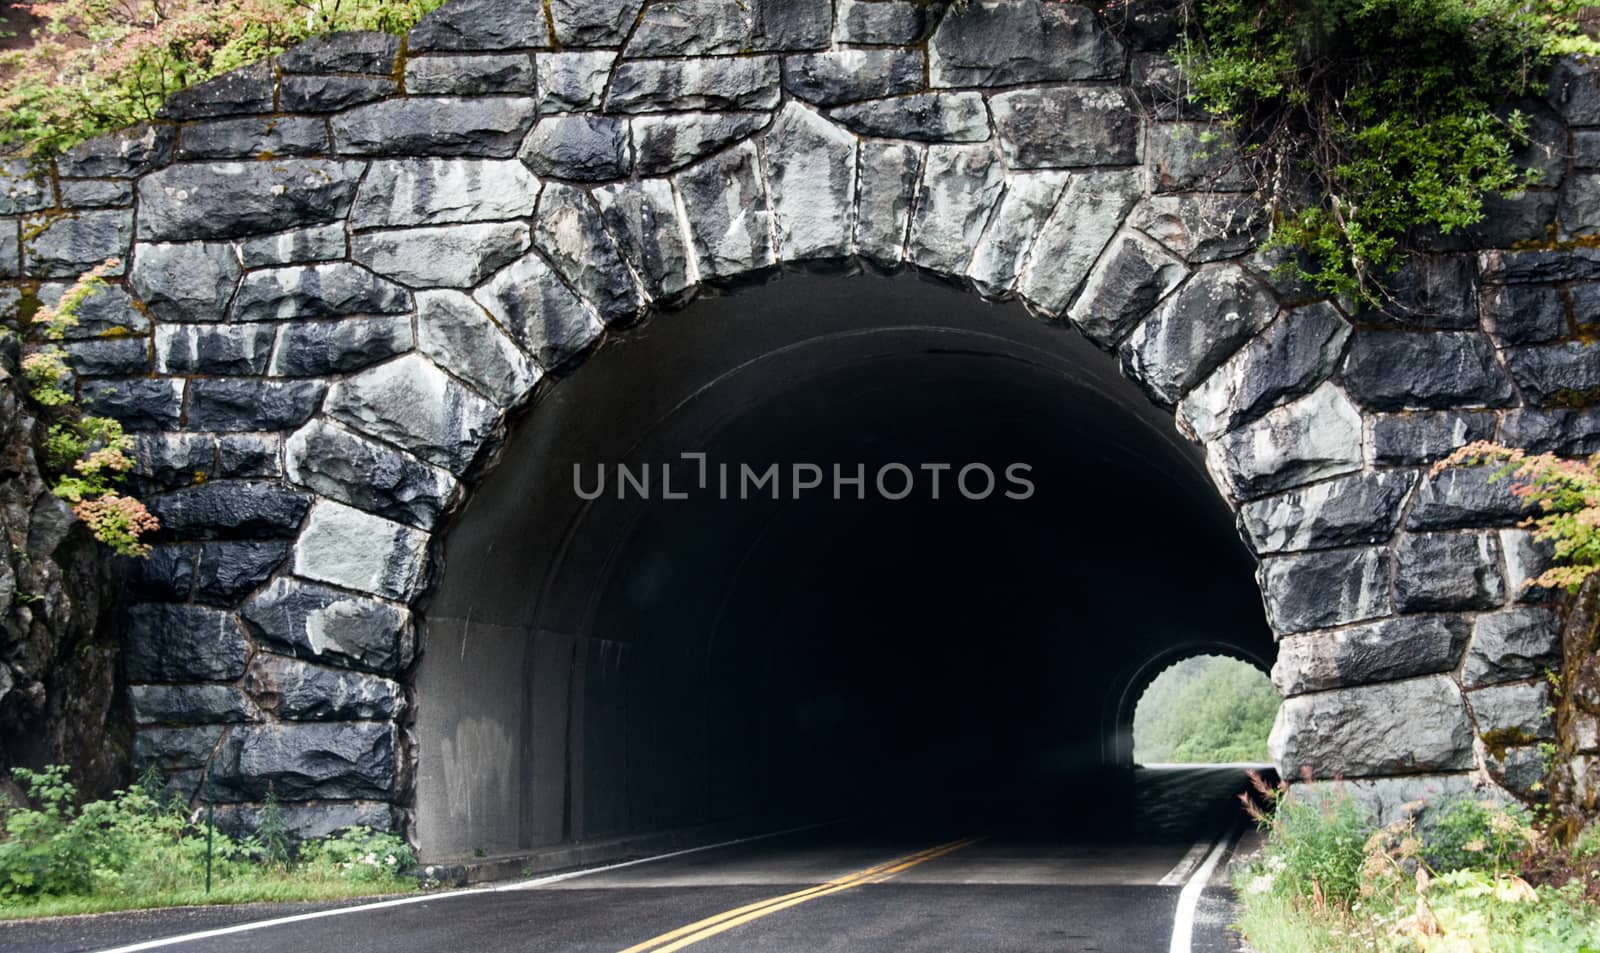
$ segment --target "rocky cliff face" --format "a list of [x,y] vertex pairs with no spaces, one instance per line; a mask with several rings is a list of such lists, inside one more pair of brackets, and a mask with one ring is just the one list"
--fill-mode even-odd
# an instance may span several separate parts
[[1556,747],[1550,782],[1551,805],[1556,822],[1573,831],[1600,816],[1600,572],[1590,577],[1572,604],[1563,634],[1564,661],[1556,708]]
[[117,640],[111,626],[118,590],[114,563],[48,489],[36,460],[34,446],[39,426],[19,392],[17,337],[8,328],[0,348],[0,608],[0,772],[52,763],[71,763],[78,786],[87,794],[100,794],[126,779],[128,734],[120,698]]

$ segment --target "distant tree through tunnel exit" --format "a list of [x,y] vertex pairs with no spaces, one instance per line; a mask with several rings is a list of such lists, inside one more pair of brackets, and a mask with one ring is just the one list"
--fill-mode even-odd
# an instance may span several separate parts
[[1139,698],[1134,717],[1134,759],[1140,764],[1268,762],[1267,739],[1281,700],[1266,674],[1250,663],[1218,655],[1199,655],[1182,660],[1159,674]]

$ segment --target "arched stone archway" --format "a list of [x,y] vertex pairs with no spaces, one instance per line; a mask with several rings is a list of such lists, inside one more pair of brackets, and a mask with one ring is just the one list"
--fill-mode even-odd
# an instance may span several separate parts
[[[110,255],[124,259],[126,277],[92,303],[71,352],[85,400],[137,430],[143,486],[164,525],[162,546],[134,571],[125,653],[140,764],[156,764],[192,793],[203,770],[244,818],[270,786],[309,830],[356,818],[394,824],[410,805],[413,763],[408,713],[430,702],[413,690],[414,612],[436,574],[434,538],[490,463],[511,412],[643,316],[706,292],[797,266],[911,268],[1026,308],[1116,353],[1126,374],[1203,446],[1211,477],[1257,555],[1267,617],[1282,641],[1279,685],[1291,694],[1274,739],[1285,768],[1378,777],[1497,775],[1547,733],[1539,670],[1555,661],[1550,595],[1520,588],[1539,556],[1516,524],[1520,504],[1470,471],[1428,478],[1426,464],[1475,436],[1570,453],[1598,449],[1600,418],[1580,397],[1600,388],[1581,330],[1600,265],[1585,248],[1488,251],[1593,232],[1595,182],[1567,129],[1597,121],[1600,87],[1590,72],[1565,68],[1541,114],[1546,186],[1492,204],[1490,220],[1464,239],[1440,242],[1396,276],[1394,308],[1351,313],[1269,273],[1240,183],[1172,102],[1159,36],[1111,36],[1086,8],[1039,0],[977,2],[957,12],[911,2],[676,5],[666,0],[459,0],[429,16],[405,41],[366,33],[321,39],[175,96],[158,121],[72,149],[41,184],[9,165],[0,258],[8,294],[58,294],[63,280]],[[1490,731],[1527,742],[1489,758],[1474,736]]]
[[1272,667],[1272,660],[1240,644],[1242,640],[1209,640],[1192,637],[1166,647],[1150,657],[1130,659],[1130,664],[1106,694],[1105,707],[1107,759],[1112,764],[1132,764],[1134,760],[1134,716],[1140,700],[1156,679],[1164,672],[1187,659],[1208,655],[1230,658],[1256,667],[1266,674]]

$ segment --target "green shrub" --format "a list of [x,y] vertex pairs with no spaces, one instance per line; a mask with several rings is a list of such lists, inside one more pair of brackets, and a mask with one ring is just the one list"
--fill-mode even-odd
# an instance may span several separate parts
[[[13,777],[27,794],[25,804],[0,804],[0,916],[145,907],[189,903],[328,898],[415,889],[418,883],[405,877],[416,861],[402,837],[356,827],[301,844],[296,857],[280,824],[278,836],[267,830],[245,839],[208,829],[200,817],[191,817],[183,805],[162,797],[155,779],[80,805],[65,766],[52,766],[41,771],[14,770]],[[213,891],[205,891],[208,851],[211,859]],[[269,815],[277,808],[269,803],[262,813]]]
[[408,845],[396,835],[359,828],[353,828],[307,844],[300,852],[300,861],[308,868],[328,876],[356,882],[383,882],[393,880],[399,873],[415,866],[415,859]]
[[1480,800],[1467,795],[1449,799],[1431,811],[1425,821],[1423,856],[1430,869],[1439,874],[1465,870],[1500,871],[1514,869],[1516,860],[1530,845],[1535,837],[1527,813],[1521,806]]
[[[1238,870],[1234,882],[1243,907],[1237,925],[1259,953],[1374,951],[1424,953],[1600,953],[1600,909],[1584,894],[1588,885],[1571,875],[1588,876],[1572,863],[1575,853],[1564,852],[1531,826],[1523,809],[1459,795],[1430,808],[1419,803],[1403,818],[1376,830],[1367,812],[1336,787],[1312,801],[1258,784],[1268,810],[1253,810],[1267,836],[1259,855]],[[1545,885],[1535,886],[1517,872],[1531,862],[1542,868],[1541,876],[1522,870]]]
[[1378,298],[1383,274],[1395,268],[1408,237],[1420,231],[1455,232],[1482,220],[1484,195],[1512,191],[1534,182],[1513,160],[1526,141],[1527,120],[1506,106],[1508,99],[1527,92],[1551,57],[1561,52],[1596,50],[1576,26],[1577,0],[1184,0],[1191,29],[1178,58],[1194,99],[1237,132],[1275,222],[1268,245],[1305,251],[1304,276],[1326,293]]
[[1377,829],[1370,812],[1340,787],[1320,792],[1315,796],[1291,795],[1288,786],[1268,787],[1252,774],[1257,792],[1266,799],[1266,806],[1250,810],[1266,837],[1261,855],[1248,872],[1246,893],[1268,893],[1288,899],[1314,901],[1318,906],[1348,908],[1362,892],[1367,843]]
[[443,0],[85,0],[61,0],[24,5],[43,21],[26,47],[0,54],[0,151],[50,156],[95,135],[153,118],[166,97],[184,88],[278,52],[313,35],[342,30],[403,31]]

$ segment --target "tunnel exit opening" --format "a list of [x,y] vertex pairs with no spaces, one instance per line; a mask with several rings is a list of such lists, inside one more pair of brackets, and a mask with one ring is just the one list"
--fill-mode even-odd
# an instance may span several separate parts
[[1196,654],[1170,665],[1150,680],[1139,694],[1132,720],[1134,762],[1141,765],[1251,764],[1260,765],[1270,761],[1266,743],[1281,700],[1266,671],[1258,663],[1224,655]]
[[415,832],[425,858],[504,853],[731,822],[782,824],[849,815],[1061,822],[1076,796],[1133,765],[1128,694],[1155,662],[1200,642],[1269,665],[1273,649],[1248,555],[1196,452],[1175,433],[1170,417],[1119,375],[1113,359],[1075,335],[912,276],[876,280],[805,274],[701,302],[632,330],[546,389],[518,425],[446,538],[443,574],[423,614],[423,654],[417,670]]

